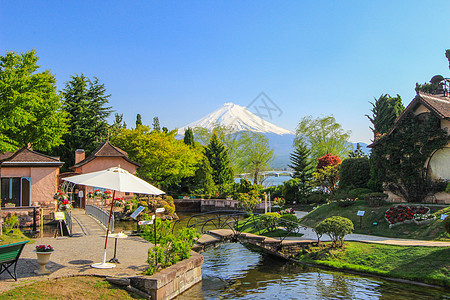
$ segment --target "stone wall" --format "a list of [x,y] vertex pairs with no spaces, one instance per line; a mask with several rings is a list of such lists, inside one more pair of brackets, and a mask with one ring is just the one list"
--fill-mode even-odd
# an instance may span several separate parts
[[148,294],[154,300],[171,299],[177,296],[197,283],[201,281],[202,278],[201,273],[201,266],[203,262],[203,256],[195,252],[191,251],[191,257],[150,276],[138,276],[130,278],[130,285],[135,288]]

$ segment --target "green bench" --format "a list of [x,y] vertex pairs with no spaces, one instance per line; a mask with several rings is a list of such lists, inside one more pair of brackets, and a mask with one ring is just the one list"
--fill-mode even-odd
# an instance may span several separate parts
[[[11,277],[17,281],[16,268],[17,262],[24,247],[28,241],[21,242],[10,244],[0,246],[0,275],[5,271],[7,271]],[[14,276],[11,272],[9,268],[13,266],[14,268],[13,272]]]

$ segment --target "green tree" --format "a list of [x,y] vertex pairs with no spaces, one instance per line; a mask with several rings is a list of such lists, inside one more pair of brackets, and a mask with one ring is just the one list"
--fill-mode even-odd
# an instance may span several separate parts
[[161,131],[161,129],[159,119],[156,115],[153,119],[153,130],[160,131]]
[[260,184],[264,178],[261,172],[267,171],[270,163],[274,159],[273,149],[270,149],[268,138],[260,133],[248,131],[244,131],[239,134],[238,144],[238,148],[236,151],[237,163],[239,170],[250,174],[253,179],[253,184]]
[[388,94],[382,94],[374,103],[370,102],[372,106],[371,113],[372,111],[372,116],[366,115],[371,122],[373,126],[371,129],[375,137],[380,134],[384,134],[388,133],[393,126],[397,118],[402,112],[404,109],[401,98],[398,94],[397,97],[392,97]]
[[66,82],[65,87],[62,92],[63,102],[63,108],[68,114],[70,118],[69,131],[63,136],[64,144],[56,148],[52,149],[52,154],[61,157],[61,160],[65,162],[65,170],[74,164],[74,153],[76,149],[84,149],[87,153],[91,153],[97,148],[100,143],[108,137],[109,126],[107,120],[112,111],[110,107],[107,106],[110,95],[107,95],[105,86],[95,77],[91,80],[82,74],[72,76],[70,81]]
[[358,158],[348,158],[343,161],[340,166],[339,177],[339,188],[344,189],[367,188],[367,185],[370,178],[370,168],[369,159],[366,157],[360,157]]
[[313,173],[313,184],[321,191],[325,193],[332,194],[336,188],[339,178],[339,169],[340,165],[339,164],[335,165],[329,165],[322,168]]
[[297,127],[296,132],[296,136],[294,140],[294,147],[302,143],[307,145],[311,151],[311,159],[314,163],[320,157],[324,156],[328,153],[332,153],[341,157],[347,156],[348,152],[352,150],[351,145],[348,140],[352,131],[345,131],[340,124],[336,122],[335,118],[331,116],[313,119],[312,116],[307,116],[302,118]]
[[354,226],[351,220],[347,218],[342,217],[338,216],[334,216],[324,220],[316,226],[315,230],[318,236],[323,236],[321,235],[326,234],[330,236],[333,242],[334,246],[338,247],[342,247],[344,243],[344,239],[345,235],[350,234],[354,231]]
[[141,116],[142,115],[138,114],[136,116],[136,127],[144,125],[142,123]]
[[358,142],[355,150],[349,153],[349,158],[360,158],[367,157],[367,156],[363,151],[361,146]]
[[62,105],[56,90],[56,80],[49,70],[37,72],[40,66],[36,64],[39,59],[34,50],[19,54],[10,51],[4,56],[0,56],[0,153],[11,151],[31,143],[35,150],[45,151],[62,143],[62,135],[67,132],[67,114],[60,109]]
[[199,194],[205,194],[211,196],[216,192],[216,187],[213,178],[213,170],[208,160],[203,154],[202,157],[198,164],[197,163],[195,174],[193,178],[192,183],[191,189],[194,193]]
[[195,143],[194,136],[193,132],[191,128],[187,128],[185,131],[184,138],[184,143],[187,145],[191,145],[189,146],[195,147]]
[[187,145],[182,141],[175,139],[176,131],[171,131],[167,133],[151,130],[149,126],[144,125],[134,129],[122,129],[121,133],[111,141],[117,146],[127,152],[131,159],[141,164],[141,166],[137,171],[137,175],[145,180],[157,185],[161,185],[165,189],[173,188],[178,185],[181,179],[195,175],[196,167],[201,158],[201,153],[193,148]]
[[118,135],[119,134],[121,129],[126,128],[126,124],[123,120],[123,114],[121,114],[115,113],[114,123],[109,127],[109,137],[107,138],[111,139]]
[[214,133],[211,138],[210,143],[205,147],[204,152],[205,155],[208,159],[213,170],[213,178],[215,183],[219,188],[223,190],[224,185],[232,183],[234,177],[232,168],[231,168],[227,150],[223,144],[218,138],[216,133]]

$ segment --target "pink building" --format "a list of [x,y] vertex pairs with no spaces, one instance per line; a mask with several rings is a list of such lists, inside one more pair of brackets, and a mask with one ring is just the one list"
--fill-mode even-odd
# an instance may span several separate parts
[[[75,151],[75,165],[70,168],[75,172],[73,173],[65,173],[60,175],[60,177],[65,177],[104,170],[111,167],[115,167],[119,166],[124,169],[133,174],[140,165],[128,158],[128,154],[124,151],[112,145],[109,141],[105,141],[91,154],[86,159],[84,150],[80,149]],[[79,196],[79,191],[82,191],[82,197],[75,200],[75,206],[82,207],[84,208],[86,204],[86,195],[96,189],[95,187],[76,186],[74,190],[75,194]],[[122,193],[116,192],[116,198],[132,197],[127,193]]]
[[1,198],[3,207],[6,205],[13,205],[17,207],[30,206],[37,206],[46,207],[54,209],[56,206],[56,202],[53,197],[57,190],[57,178],[60,172],[60,168],[64,163],[59,160],[59,158],[48,156],[34,151],[28,146],[20,149],[14,153],[6,152],[0,155]]

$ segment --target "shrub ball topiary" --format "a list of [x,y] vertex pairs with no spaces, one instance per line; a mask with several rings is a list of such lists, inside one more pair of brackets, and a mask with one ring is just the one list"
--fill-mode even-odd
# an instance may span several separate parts
[[278,220],[279,226],[285,227],[285,229],[289,232],[291,232],[298,228],[299,224],[298,226],[299,221],[297,217],[295,215],[291,214],[283,214]]
[[354,226],[351,220],[347,218],[342,217],[338,216],[334,216],[329,218],[328,218],[323,221],[316,226],[316,233],[320,236],[326,234],[330,236],[333,242],[334,246],[341,247],[344,243],[344,239],[345,235],[350,234],[354,231]]

